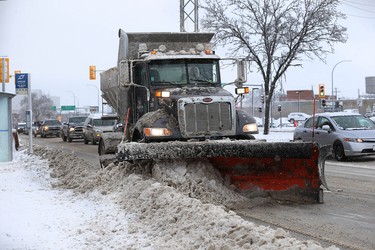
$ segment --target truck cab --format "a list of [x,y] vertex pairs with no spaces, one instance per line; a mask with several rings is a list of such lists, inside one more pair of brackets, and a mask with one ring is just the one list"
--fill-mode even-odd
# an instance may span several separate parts
[[166,33],[147,34],[139,33],[125,33],[120,30],[120,45],[118,67],[106,71],[101,74],[101,87],[104,97],[123,118],[127,133],[127,141],[144,141],[199,140],[228,138],[239,139],[253,139],[258,130],[255,119],[247,114],[237,107],[236,98],[229,92],[223,89],[220,77],[220,59],[211,49],[209,43],[213,35],[209,33],[196,34]]

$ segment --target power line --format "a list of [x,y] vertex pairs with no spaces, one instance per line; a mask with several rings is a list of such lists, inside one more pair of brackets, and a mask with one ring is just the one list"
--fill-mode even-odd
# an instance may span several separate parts
[[375,8],[375,4],[371,4],[359,3],[351,1],[345,0],[341,0],[344,2],[345,2],[358,5],[367,6],[374,6]]
[[352,5],[347,3],[342,3],[345,5],[359,10],[371,13],[374,13],[375,15],[375,11],[368,10],[355,6]]
[[375,19],[375,17],[370,17],[355,15],[349,14],[345,14],[345,15],[353,17],[361,18],[368,19]]

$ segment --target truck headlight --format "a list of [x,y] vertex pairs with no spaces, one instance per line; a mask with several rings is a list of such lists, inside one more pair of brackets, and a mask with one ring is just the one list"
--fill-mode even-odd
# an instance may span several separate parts
[[170,92],[168,91],[157,90],[155,93],[155,96],[158,98],[166,98],[170,97]]
[[48,129],[48,126],[44,126],[43,129],[44,131],[48,131],[49,127]]
[[95,136],[97,137],[101,137],[102,132],[103,131],[99,129],[95,129]]
[[148,137],[159,137],[168,136],[172,135],[172,131],[168,129],[164,128],[144,128],[144,134]]
[[75,128],[71,127],[73,128],[69,128],[69,132],[74,132],[75,130]]
[[258,131],[258,127],[257,127],[256,123],[250,123],[252,124],[247,124],[243,126],[243,132],[245,133],[252,132],[256,132]]

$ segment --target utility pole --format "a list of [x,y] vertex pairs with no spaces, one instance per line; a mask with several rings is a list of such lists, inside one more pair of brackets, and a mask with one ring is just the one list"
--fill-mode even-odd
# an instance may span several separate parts
[[191,24],[194,28],[194,32],[199,32],[198,23],[198,18],[199,20],[198,13],[198,0],[180,0],[180,32],[187,32],[187,27],[184,25]]

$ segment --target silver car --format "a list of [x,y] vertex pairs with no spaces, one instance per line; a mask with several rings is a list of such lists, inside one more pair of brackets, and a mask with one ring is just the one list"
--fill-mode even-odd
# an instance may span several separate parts
[[111,132],[113,132],[113,129],[116,124],[118,119],[116,115],[109,115],[93,114],[88,117],[85,122],[83,126],[83,135],[84,143],[87,144],[91,141],[94,146],[98,141],[99,143],[102,133]]
[[347,160],[350,157],[354,157],[375,154],[375,125],[372,121],[357,113],[339,112],[334,112],[332,113],[327,113],[317,114],[314,119],[311,117],[295,129],[293,136],[294,140],[300,140],[308,142],[315,141],[321,146],[328,145],[332,145],[332,153],[335,159],[339,161]]

